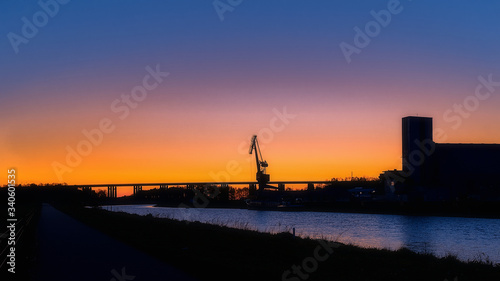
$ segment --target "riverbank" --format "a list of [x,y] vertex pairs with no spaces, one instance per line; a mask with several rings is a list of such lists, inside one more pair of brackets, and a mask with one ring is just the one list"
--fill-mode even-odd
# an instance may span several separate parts
[[[32,280],[37,281],[71,280],[76,281],[101,280],[170,280],[197,281],[188,274],[177,269],[121,242],[65,214],[48,204],[43,204],[37,230],[37,263],[33,270]],[[27,278],[21,280],[31,280]]]
[[[277,211],[291,211],[298,212],[302,211],[323,212],[352,213],[377,214],[407,215],[412,216],[428,216],[451,217],[482,218],[489,218],[500,219],[500,204],[495,202],[477,202],[466,204],[459,204],[446,202],[412,203],[390,202],[337,202],[333,203],[306,203],[303,207],[297,208],[269,208],[266,210]],[[215,202],[211,202],[204,207],[206,208],[248,209],[245,202],[241,201]],[[160,203],[153,201],[147,202],[157,207],[179,207],[181,203]],[[190,202],[182,203],[182,206],[196,208]],[[127,204],[128,203],[123,202],[119,204]],[[130,201],[128,204],[135,204]]]
[[457,276],[459,280],[498,280],[500,276],[500,267],[482,262],[462,262],[451,256],[440,258],[427,254],[417,254],[405,249],[397,251],[366,249],[337,243],[330,247],[323,246],[327,242],[295,237],[288,233],[270,234],[248,230],[234,229],[221,226],[156,218],[152,216],[141,216],[123,213],[117,213],[96,209],[70,208],[66,207],[61,209],[83,222],[115,238],[194,275],[201,280],[215,279],[220,280],[374,280],[452,280]]
[[[414,216],[464,217],[469,218],[489,218],[500,219],[500,203],[492,201],[490,202],[468,201],[454,202],[424,202],[368,201],[348,201],[344,202],[304,202],[302,208],[275,208],[274,211],[302,211],[325,212],[350,213],[379,214],[405,215]],[[147,200],[130,196],[131,197],[111,198],[107,198],[98,202],[93,202],[97,205],[121,205],[150,204],[159,207],[178,207],[180,206],[194,208],[200,207],[194,205],[192,200],[172,201],[157,200],[151,199]],[[210,200],[203,203],[203,208],[248,209],[247,205],[244,200]]]

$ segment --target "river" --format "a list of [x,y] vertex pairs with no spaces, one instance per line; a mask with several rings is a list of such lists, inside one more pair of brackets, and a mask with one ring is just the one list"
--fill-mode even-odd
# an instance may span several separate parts
[[302,237],[323,238],[364,247],[383,248],[395,250],[401,247],[406,247],[415,252],[428,252],[440,257],[449,254],[455,255],[462,260],[487,260],[500,264],[500,219],[423,216],[413,216],[378,214],[339,213],[327,212],[293,212],[261,211],[241,209],[189,208],[154,207],[150,205],[116,205],[114,206],[104,206],[103,209],[143,215],[151,214],[158,217],[225,225],[230,227],[245,228],[272,233],[295,230],[297,235]]

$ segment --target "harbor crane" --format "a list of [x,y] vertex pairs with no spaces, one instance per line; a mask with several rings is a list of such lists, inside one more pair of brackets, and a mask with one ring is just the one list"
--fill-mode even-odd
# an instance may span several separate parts
[[257,168],[256,179],[259,185],[259,190],[263,190],[265,188],[275,188],[275,187],[267,185],[267,184],[270,180],[270,175],[266,173],[266,168],[268,167],[268,163],[264,160],[262,156],[257,138],[257,135],[254,135],[251,140],[251,146],[250,144],[249,154],[252,154],[254,152],[255,155]]

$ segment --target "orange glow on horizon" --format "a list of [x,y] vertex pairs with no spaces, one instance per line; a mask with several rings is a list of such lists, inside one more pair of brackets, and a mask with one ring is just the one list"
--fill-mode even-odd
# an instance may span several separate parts
[[[7,120],[11,125],[6,138],[0,139],[3,159],[8,159],[8,163],[3,163],[5,168],[14,167],[18,169],[18,179],[20,183],[54,183],[81,184],[181,182],[242,181],[255,180],[255,159],[247,153],[251,135],[270,128],[270,122],[276,118],[275,110],[282,111],[285,106],[270,106],[255,112],[248,109],[244,115],[239,109],[230,108],[223,112],[206,110],[200,105],[184,110],[177,108],[162,110],[157,106],[162,96],[156,95],[136,109],[123,121],[116,117],[107,106],[100,106],[94,110],[92,118],[84,118],[80,110],[63,109],[64,119],[59,110],[38,108],[33,112],[28,111],[22,118]],[[314,105],[289,103],[286,107],[287,112],[296,116],[278,131],[272,132],[271,136],[264,134],[259,137],[263,156],[269,163],[268,172],[273,180],[324,180],[350,177],[351,173],[358,177],[378,177],[383,170],[401,169],[401,117],[413,114],[410,110],[416,107],[424,108],[424,100],[419,104],[394,112],[373,108],[369,101],[356,101],[328,108],[322,105]],[[446,139],[436,142],[476,142],[500,143],[500,131],[495,129],[494,124],[500,123],[496,108],[488,108],[489,104],[482,104],[485,110],[464,120],[459,129],[454,129],[443,120],[442,113],[452,105],[447,101],[440,104],[440,109],[423,113],[434,118],[434,128],[442,128],[446,133]],[[101,118],[110,118],[116,128],[112,133],[104,134],[102,142],[94,146],[89,154],[81,157],[80,163],[72,166],[67,164],[67,146],[76,151],[79,142],[87,140],[81,131],[97,129]],[[62,175],[62,182],[53,167],[55,161],[69,168]],[[39,126],[39,122],[50,124],[48,128]],[[2,181],[6,182],[6,173],[1,175]]]

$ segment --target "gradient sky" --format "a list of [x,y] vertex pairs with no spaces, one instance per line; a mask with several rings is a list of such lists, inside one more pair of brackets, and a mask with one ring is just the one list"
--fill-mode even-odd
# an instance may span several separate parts
[[[354,46],[355,26],[362,29],[374,19],[370,11],[386,10],[390,1],[364,1],[244,0],[220,19],[212,1],[72,1],[62,5],[43,24],[43,10],[37,1],[0,1],[0,160],[2,185],[7,182],[7,168],[16,167],[20,183],[65,182],[69,184],[232,180],[245,181],[255,179],[255,163],[248,156],[248,143],[252,135],[260,133],[263,156],[268,161],[271,180],[322,180],[350,175],[376,177],[382,170],[401,168],[401,118],[408,115],[434,117],[434,127],[442,129],[446,136],[437,142],[500,143],[500,86],[495,86],[490,96],[474,104],[474,93],[479,84],[478,76],[500,81],[500,1],[400,1],[398,14],[392,14],[391,19],[348,64],[339,46],[343,41]],[[147,66],[171,73],[124,117],[110,108],[113,102],[142,84]],[[115,131],[103,134],[103,138],[77,165],[69,166],[67,162],[67,148],[74,149],[86,138],[81,131],[98,129],[102,118],[110,119]],[[17,54],[9,38],[13,34],[23,36],[23,17],[33,22],[33,16],[41,25],[33,36],[17,46]],[[275,115],[284,109],[295,117],[283,125]],[[467,116],[453,112],[455,104],[459,105],[469,101]],[[58,174],[54,168],[58,163],[71,169]]]

